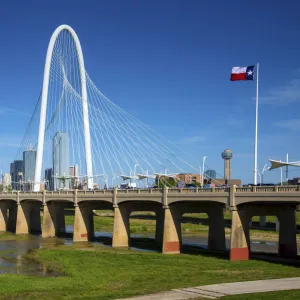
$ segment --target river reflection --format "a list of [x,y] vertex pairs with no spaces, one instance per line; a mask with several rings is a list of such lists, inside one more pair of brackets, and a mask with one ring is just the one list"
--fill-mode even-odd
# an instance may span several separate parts
[[[50,269],[44,264],[38,263],[32,260],[25,257],[25,256],[29,251],[34,249],[38,249],[42,247],[42,239],[37,236],[28,236],[28,239],[24,240],[16,240],[0,241],[0,274],[19,274],[26,275],[49,276],[59,276],[59,273]],[[64,241],[59,239],[52,239],[52,245],[64,244]]]
[[[28,238],[24,240],[6,240],[0,241],[0,274],[6,274],[4,273],[15,274],[45,276],[61,276],[58,272],[53,271],[46,267],[46,265],[38,263],[25,257],[25,255],[31,250],[43,248],[51,248],[63,245],[73,245],[72,235],[73,231],[73,225],[66,225],[66,235],[62,238],[52,238],[42,239],[41,236],[32,235],[28,235]],[[160,247],[154,243],[154,234],[132,234],[132,245],[131,250],[142,251],[160,252]],[[253,252],[278,253],[278,243],[271,241],[263,241],[253,240],[251,243],[251,251]],[[107,232],[95,232],[95,239],[89,243],[82,243],[82,248],[80,244],[80,249],[84,250],[89,248],[96,244],[100,244],[107,247],[111,247],[112,234]],[[182,235],[182,242],[183,246],[190,246],[205,249],[207,249],[208,238],[206,236],[192,235]],[[229,250],[230,239],[226,237],[226,248]],[[299,253],[300,246],[298,243],[298,251]]]

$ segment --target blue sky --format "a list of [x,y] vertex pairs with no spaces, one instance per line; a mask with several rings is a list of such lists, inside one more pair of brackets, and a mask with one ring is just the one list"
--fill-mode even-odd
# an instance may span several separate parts
[[[87,71],[100,90],[114,102],[192,154],[201,165],[202,156],[207,155],[207,165],[222,173],[224,168],[220,153],[226,148],[233,149],[232,177],[242,179],[243,183],[252,182],[255,109],[255,82],[230,82],[230,71],[233,66],[245,66],[260,62],[259,151],[259,170],[263,168],[269,158],[284,159],[288,151],[291,160],[300,160],[299,148],[300,112],[300,30],[300,1],[257,1],[88,1],[28,1],[11,0],[1,3],[0,16],[0,82],[1,96],[0,119],[1,134],[0,147],[0,162],[5,173],[9,170],[9,163],[13,160],[41,89],[45,56],[50,36],[56,27],[64,23],[72,26],[76,31],[82,44]],[[279,182],[279,170],[265,173],[265,182]],[[300,170],[291,169],[290,176],[300,176]]]

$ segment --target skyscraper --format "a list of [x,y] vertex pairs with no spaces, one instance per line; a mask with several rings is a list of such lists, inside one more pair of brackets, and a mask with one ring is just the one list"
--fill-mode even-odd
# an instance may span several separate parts
[[51,168],[49,168],[45,170],[45,176],[44,178],[46,182],[45,185],[45,189],[48,190],[54,190],[54,186],[53,169]]
[[23,153],[23,180],[26,182],[25,187],[25,191],[32,190],[33,185],[35,177],[36,154],[36,150],[25,150]]
[[14,173],[15,175],[14,168],[14,163],[12,163],[14,162],[10,163],[10,169],[11,183],[12,189],[14,189],[14,182],[13,184],[14,178]]
[[[56,176],[69,176],[69,140],[68,133],[62,132],[57,132],[54,137],[53,140],[53,175]],[[57,190],[61,188],[64,188],[64,186],[69,187],[69,180],[58,180],[60,179],[54,177],[54,190]],[[64,183],[63,181],[65,181],[65,185]]]
[[20,181],[23,181],[23,161],[21,160],[15,160],[10,166],[10,172],[12,184],[12,188],[15,190],[21,190],[21,186]]

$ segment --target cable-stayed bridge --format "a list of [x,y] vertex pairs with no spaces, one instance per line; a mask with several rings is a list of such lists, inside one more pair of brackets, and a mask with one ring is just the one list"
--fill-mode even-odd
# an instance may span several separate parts
[[173,177],[178,173],[190,172],[199,173],[196,160],[177,146],[119,107],[102,94],[96,86],[86,71],[82,49],[77,34],[69,25],[62,25],[55,30],[52,36],[48,47],[45,65],[42,91],[36,105],[16,158],[21,160],[24,150],[31,149],[36,150],[35,176],[29,179],[35,182],[34,190],[39,191],[46,169],[53,168],[52,176],[56,182],[54,185],[61,187],[57,182],[59,178],[65,176],[65,180],[70,180],[69,166],[77,166],[77,173],[73,176],[86,180],[88,189],[93,189],[95,183],[102,183],[102,187],[114,186],[122,180],[129,180],[140,186],[146,186],[157,177],[162,176]]

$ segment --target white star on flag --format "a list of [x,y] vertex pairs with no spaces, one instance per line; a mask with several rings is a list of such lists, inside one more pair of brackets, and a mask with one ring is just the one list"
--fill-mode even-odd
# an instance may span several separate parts
[[250,70],[246,73],[249,75],[252,75],[253,73],[254,72]]

